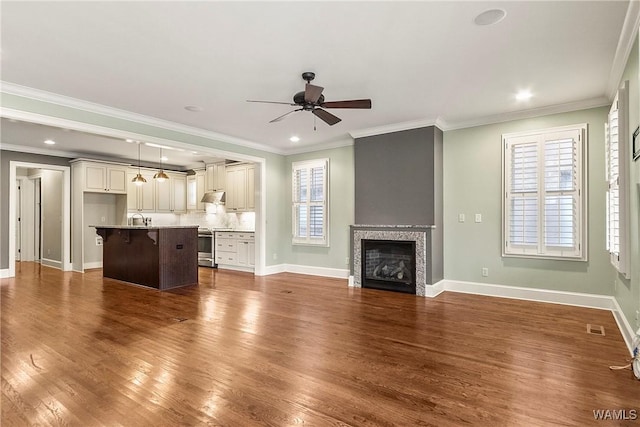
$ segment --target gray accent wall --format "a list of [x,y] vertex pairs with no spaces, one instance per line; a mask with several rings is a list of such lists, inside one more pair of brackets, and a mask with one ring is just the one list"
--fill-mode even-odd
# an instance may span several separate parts
[[443,132],[434,126],[360,138],[355,139],[354,154],[355,184],[355,225],[436,225],[432,233],[431,246],[432,259],[430,283],[436,283],[444,278],[443,237]]
[[5,269],[9,268],[9,255],[8,251],[9,243],[9,184],[13,185],[9,181],[9,161],[15,161],[62,166],[69,166],[69,159],[67,158],[25,153],[2,150],[0,153],[0,269]]

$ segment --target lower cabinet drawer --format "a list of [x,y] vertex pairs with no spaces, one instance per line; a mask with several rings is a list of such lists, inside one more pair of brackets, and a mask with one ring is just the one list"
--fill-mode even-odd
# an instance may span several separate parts
[[236,264],[237,262],[237,254],[228,252],[227,253],[223,252],[216,254],[216,263],[223,264]]

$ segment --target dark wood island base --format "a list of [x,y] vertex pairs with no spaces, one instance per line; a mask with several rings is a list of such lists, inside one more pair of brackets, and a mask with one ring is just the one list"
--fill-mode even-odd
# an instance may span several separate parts
[[106,277],[162,290],[198,284],[197,243],[197,226],[165,226],[153,227],[131,226],[95,226],[97,234],[103,238],[103,276]]

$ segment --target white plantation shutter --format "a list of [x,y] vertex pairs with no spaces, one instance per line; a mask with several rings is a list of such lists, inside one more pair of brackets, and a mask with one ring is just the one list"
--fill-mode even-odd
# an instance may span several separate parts
[[292,163],[292,172],[293,194],[292,200],[293,216],[293,243],[300,244],[328,245],[327,195],[328,177],[328,159],[316,160]]
[[628,257],[628,226],[627,222],[628,202],[627,192],[628,184],[626,157],[628,149],[627,137],[628,133],[627,124],[627,91],[628,83],[626,82],[618,92],[609,113],[608,121],[605,125],[606,159],[606,176],[608,187],[606,195],[606,249],[609,251],[611,262],[618,271],[629,278]]
[[504,199],[503,208],[504,237],[503,256],[513,256],[555,258],[586,259],[586,252],[583,248],[583,215],[585,203],[582,192],[583,182],[582,136],[586,129],[586,125],[544,130],[522,134],[512,134],[503,136],[505,152],[504,159]]

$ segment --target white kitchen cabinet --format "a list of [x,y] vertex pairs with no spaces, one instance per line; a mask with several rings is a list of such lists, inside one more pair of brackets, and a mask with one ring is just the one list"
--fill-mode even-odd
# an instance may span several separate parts
[[255,211],[255,165],[251,164],[253,165],[248,165],[247,170],[246,198],[246,207],[247,211]]
[[206,171],[203,169],[199,170],[195,170],[196,174],[187,176],[187,210],[192,211],[201,212],[205,211],[205,204],[201,202],[202,197],[204,196],[206,183]]
[[241,164],[226,167],[226,181],[225,185],[226,197],[226,208],[227,212],[236,212],[251,211],[255,210],[255,166],[252,164]]
[[253,271],[255,264],[255,232],[224,232],[216,231],[216,246],[215,259],[220,268],[225,268],[238,269],[246,271]]
[[162,182],[155,180],[156,202],[156,212],[163,213],[186,213],[186,176],[181,174],[173,173],[168,172],[169,179]]
[[224,191],[226,178],[225,163],[221,162],[207,165],[206,170],[206,191]]
[[155,200],[155,192],[153,174],[154,176],[155,171],[145,170],[140,170],[141,175],[148,181],[140,185],[137,185],[132,181],[138,173],[138,168],[132,169],[129,170],[127,178],[128,189],[127,194],[127,208],[129,212],[145,212],[152,213],[156,211]]
[[236,244],[237,248],[237,264],[240,266],[255,267],[255,242],[253,238],[249,239],[238,239]]
[[82,174],[83,180],[83,191],[104,193],[127,194],[127,166],[118,164],[113,164],[104,162],[88,161],[79,159],[74,162],[74,173],[78,173]]

